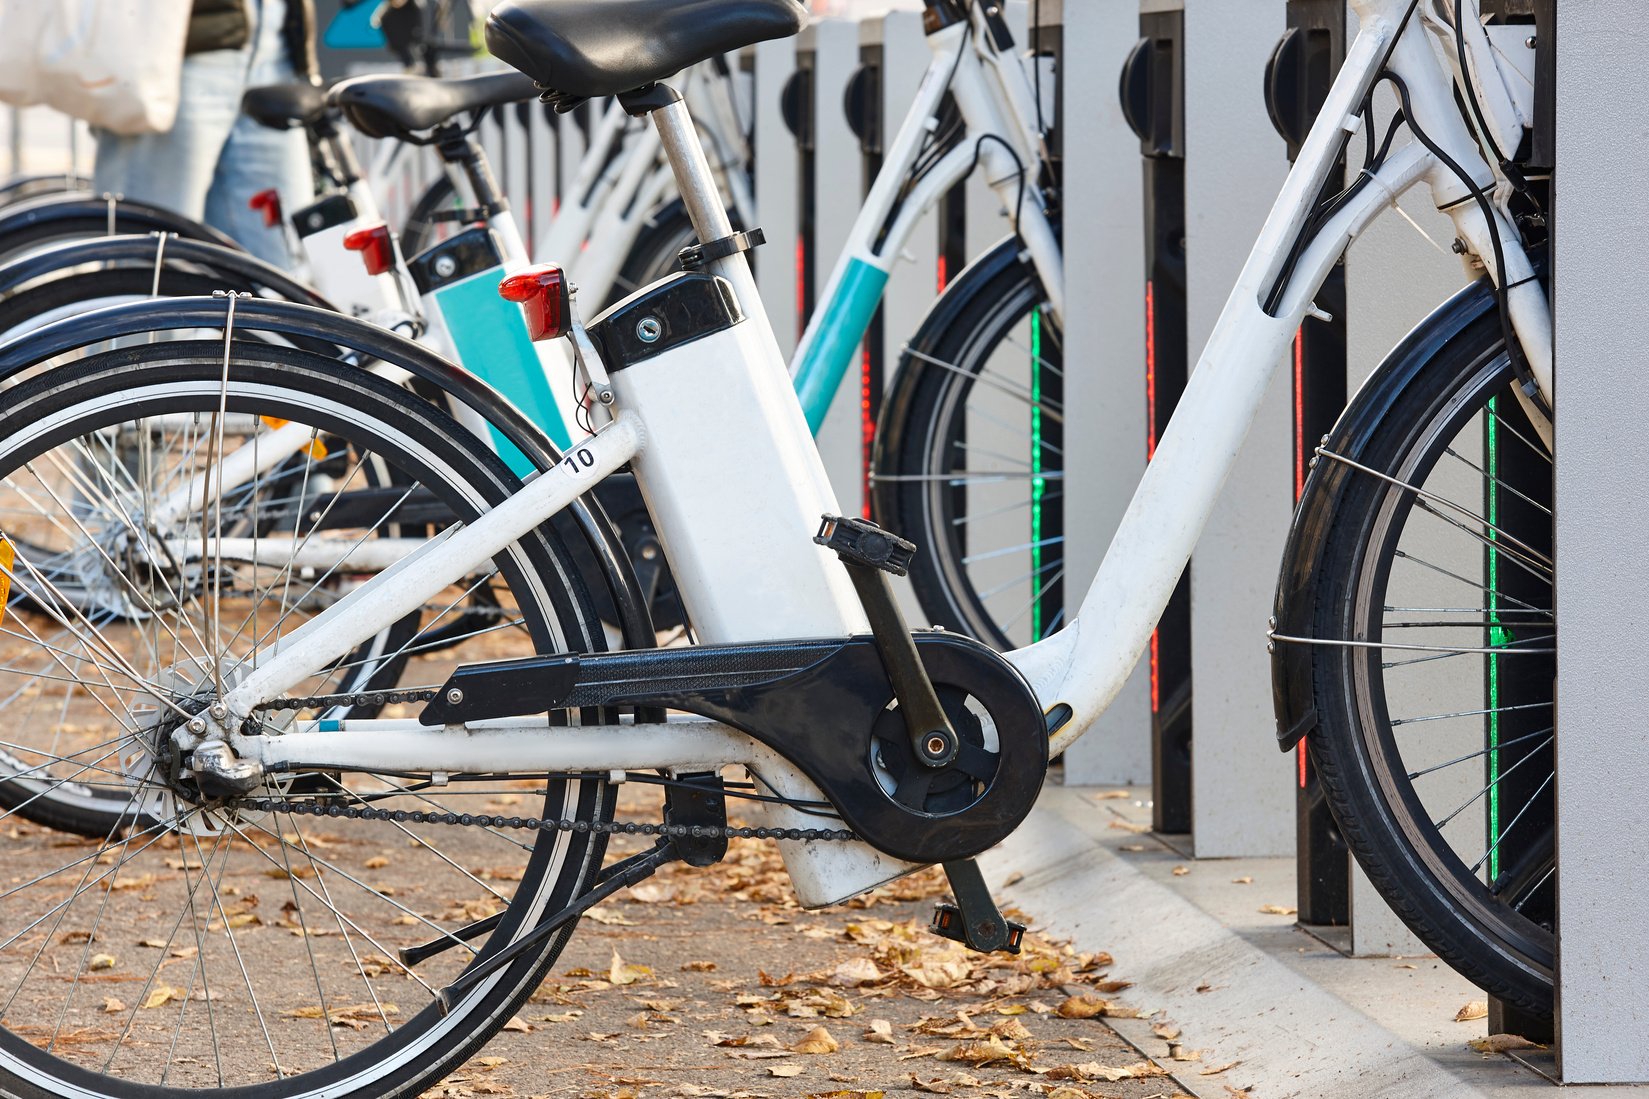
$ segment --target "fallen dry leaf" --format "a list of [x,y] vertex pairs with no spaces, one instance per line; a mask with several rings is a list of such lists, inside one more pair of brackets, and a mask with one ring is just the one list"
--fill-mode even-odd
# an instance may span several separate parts
[[1154,1063],[1142,1062],[1126,1066],[1110,1066],[1095,1061],[1080,1064],[1055,1067],[1044,1074],[1047,1078],[1058,1080],[1062,1079],[1082,1081],[1094,1079],[1100,1079],[1110,1082],[1127,1079],[1155,1077],[1167,1075],[1166,1071]]
[[952,1085],[941,1078],[924,1081],[915,1074],[909,1074],[908,1081],[910,1089],[919,1092],[939,1094],[948,1094],[953,1090]]
[[839,1044],[824,1026],[815,1026],[795,1043],[788,1047],[791,1052],[812,1055],[817,1055],[833,1053],[839,1050]]
[[893,1045],[897,1043],[892,1035],[890,1021],[883,1019],[873,1019],[862,1035],[863,1040],[875,1044],[882,1044]]
[[1252,884],[1253,880],[1252,876],[1243,876],[1231,879],[1232,883],[1243,885]]
[[100,1010],[104,1013],[112,1014],[124,1012],[127,1009],[125,1003],[116,997],[105,997]]
[[829,983],[844,987],[860,987],[878,982],[884,979],[884,975],[871,958],[863,957],[855,957],[844,962],[837,966],[830,976]]
[[1114,789],[1095,792],[1089,795],[1092,800],[1099,801],[1127,799],[1130,796],[1128,791],[1124,789]]
[[1221,1074],[1241,1064],[1241,1060],[1236,1060],[1219,1066],[1205,1068],[1199,1071],[1199,1075],[1206,1076],[1212,1076]]
[[1500,1053],[1512,1050],[1545,1048],[1520,1036],[1502,1033],[1471,1040],[1468,1044],[1472,1049],[1486,1053]]
[[99,953],[92,956],[89,960],[87,967],[89,971],[98,971],[113,968],[117,962],[113,955],[105,953]]
[[1110,1006],[1109,1002],[1091,994],[1070,997],[1058,1006],[1056,1013],[1063,1018],[1074,1019],[1086,1019],[1103,1016]]
[[1004,1061],[1011,1063],[1021,1068],[1029,1068],[1030,1055],[1023,1050],[1005,1042],[998,1035],[992,1034],[984,1041],[961,1043],[937,1055],[937,1060],[957,1062],[978,1066]]
[[769,1066],[769,1076],[784,1078],[799,1076],[804,1070],[802,1065],[791,1063]]
[[1459,1009],[1454,1018],[1455,1022],[1465,1022],[1485,1018],[1488,1012],[1487,1001],[1475,1000],[1467,1003]]
[[1150,833],[1152,827],[1148,824],[1137,823],[1120,819],[1113,819],[1108,824],[1109,828],[1136,834]]
[[614,986],[630,985],[643,978],[651,977],[653,972],[650,967],[628,964],[614,948],[612,954],[607,979]]
[[173,1000],[181,1001],[186,999],[187,995],[184,990],[168,985],[156,985],[148,992],[141,1005],[145,1009],[151,1009],[159,1007]]
[[1272,904],[1261,905],[1258,911],[1263,914],[1283,916],[1292,916],[1297,914],[1297,907]]
[[1190,868],[1183,865],[1178,865],[1172,868],[1172,874],[1175,876],[1187,876],[1190,872]]
[[1172,1042],[1180,1036],[1181,1030],[1178,1026],[1168,1022],[1159,1022],[1152,1025],[1152,1033],[1167,1042]]

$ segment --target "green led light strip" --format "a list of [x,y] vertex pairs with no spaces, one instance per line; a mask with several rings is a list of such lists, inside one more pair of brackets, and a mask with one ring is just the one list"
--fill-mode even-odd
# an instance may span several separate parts
[[[1486,495],[1489,546],[1486,553],[1487,589],[1486,593],[1489,627],[1489,648],[1507,643],[1511,635],[1499,622],[1498,553],[1492,544],[1498,540],[1498,480],[1498,397],[1488,400],[1485,419],[1485,444],[1488,479]],[[1491,883],[1499,877],[1499,843],[1500,837],[1499,758],[1500,656],[1490,653],[1487,667],[1488,703],[1487,727],[1488,749],[1488,821],[1490,852],[1488,871]]]
[[1042,374],[1041,363],[1041,309],[1032,309],[1030,350],[1031,358],[1031,522],[1032,584],[1033,594],[1031,616],[1032,640],[1039,640],[1043,637],[1042,601],[1039,589],[1042,573],[1042,504],[1045,491],[1045,483],[1042,473],[1042,424],[1041,401]]

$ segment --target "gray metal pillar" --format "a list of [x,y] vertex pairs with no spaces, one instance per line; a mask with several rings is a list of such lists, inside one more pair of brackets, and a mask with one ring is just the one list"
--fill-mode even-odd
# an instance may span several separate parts
[[781,93],[795,68],[795,40],[787,38],[761,43],[754,47],[752,110],[754,114],[754,199],[756,206],[753,223],[764,230],[768,244],[754,253],[755,273],[760,294],[769,314],[780,347],[787,358],[793,353],[797,335],[794,314],[796,297],[797,199],[797,158],[794,138],[787,128],[781,110]]
[[[857,184],[861,152],[844,111],[844,92],[859,63],[859,31],[857,22],[841,19],[818,19],[802,33],[814,50],[812,93],[815,187],[812,269],[815,295],[821,295],[860,208]],[[858,370],[850,369],[838,390],[815,439],[844,515],[862,514],[862,419]]]
[[[917,222],[901,256],[890,273],[884,297],[883,352],[887,384],[892,384],[901,352],[937,295],[937,224],[931,211]],[[922,18],[920,12],[904,11],[889,13],[883,21],[882,111],[884,142],[889,141],[908,113],[931,57],[922,29]]]
[[[1143,250],[1143,202],[1138,141],[1121,114],[1116,93],[1117,75],[1138,36],[1138,0],[1066,0],[1063,7],[1065,69],[1058,76],[1068,132],[1063,147],[1067,208],[1081,213],[1067,218],[1063,229],[1067,302],[1065,407],[1100,429],[1067,431],[1064,443],[1067,480],[1072,487],[1065,514],[1067,614],[1075,614],[1145,465]],[[1095,727],[1065,753],[1065,779],[1068,784],[1144,784],[1150,781],[1150,708],[1148,670],[1143,661]]]
[[[1468,281],[1458,259],[1447,250],[1453,238],[1452,221],[1434,209],[1428,191],[1418,187],[1405,195],[1399,204],[1403,214],[1389,210],[1360,235],[1349,252],[1346,265],[1347,305],[1347,393],[1353,395],[1402,337],[1436,307]],[[1355,955],[1373,956],[1422,954],[1429,952],[1391,910],[1353,860],[1351,864],[1351,949]],[[1382,128],[1396,108],[1396,99],[1388,88],[1381,88],[1374,99],[1377,124]],[[1347,22],[1348,42],[1356,35],[1357,19],[1348,7]],[[1354,173],[1361,164],[1355,153],[1347,171]]]
[[[1195,552],[1191,571],[1193,708],[1192,825],[1197,857],[1273,856],[1293,853],[1294,821],[1291,760],[1275,750],[1269,667],[1263,636],[1274,594],[1277,568],[1291,513],[1292,430],[1286,373],[1280,369]],[[1185,0],[1185,188],[1189,347],[1196,362],[1287,173],[1285,147],[1268,120],[1259,84],[1264,65],[1285,25],[1285,6],[1275,0]]]
[[1640,701],[1649,689],[1649,667],[1637,642],[1649,607],[1649,509],[1644,506],[1644,470],[1649,467],[1649,390],[1644,371],[1649,309],[1640,274],[1649,268],[1649,225],[1642,205],[1643,135],[1649,132],[1649,104],[1641,88],[1649,37],[1641,4],[1627,0],[1597,0],[1558,5],[1556,127],[1555,294],[1559,416],[1556,441],[1558,682],[1556,743],[1559,921],[1558,1033],[1560,1065],[1565,1083],[1649,1081],[1649,1045],[1643,1038],[1649,1004],[1649,898],[1640,886],[1649,876],[1649,739],[1643,735]]

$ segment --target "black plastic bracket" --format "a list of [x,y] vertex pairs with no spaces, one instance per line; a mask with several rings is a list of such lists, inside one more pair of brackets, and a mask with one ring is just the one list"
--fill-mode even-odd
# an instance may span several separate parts
[[960,942],[979,952],[1020,953],[1025,926],[1005,918],[998,909],[988,890],[975,860],[970,858],[943,863],[957,905],[937,903],[930,930],[943,937]]
[[756,227],[749,230],[740,231],[719,239],[683,248],[677,256],[684,271],[694,271],[701,269],[708,263],[743,252],[749,251],[765,243],[765,235],[762,229]]

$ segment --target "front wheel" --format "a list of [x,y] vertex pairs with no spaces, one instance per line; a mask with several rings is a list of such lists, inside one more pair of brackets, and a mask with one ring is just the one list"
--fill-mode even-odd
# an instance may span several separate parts
[[[28,761],[38,783],[105,790],[143,808],[85,841],[20,827],[6,847],[11,884],[0,897],[0,1092],[20,1096],[413,1096],[468,1057],[521,1007],[572,932],[570,927],[477,985],[444,1014],[434,996],[475,961],[516,941],[592,885],[605,843],[587,824],[611,818],[611,786],[595,778],[420,773],[415,759],[390,772],[272,774],[250,800],[206,798],[168,735],[265,652],[320,615],[365,574],[352,555],[406,537],[411,513],[467,522],[520,488],[510,471],[443,411],[365,372],[289,347],[239,342],[226,370],[221,340],[123,347],[50,370],[11,387],[0,415],[0,483],[5,531],[18,557],[14,583],[38,588],[8,608],[0,638],[0,688],[8,753]],[[423,639],[470,617],[468,593],[486,588],[497,615],[469,627],[469,658],[601,648],[602,628],[565,545],[549,526],[533,531],[421,608],[415,633],[370,661],[410,655],[416,682],[440,683],[449,667],[423,655]],[[232,432],[259,432],[270,447],[291,424],[302,445],[287,459],[243,470],[213,505],[170,524],[165,500],[215,467]],[[252,733],[277,736],[292,719],[331,717],[324,700],[359,657],[323,665],[292,691],[302,709],[259,710]],[[66,600],[41,581],[51,570],[27,559],[30,546],[57,546],[104,596],[101,608]],[[400,950],[430,942],[447,948],[403,965]],[[540,831],[539,820],[585,822],[584,831]]]
[[1423,942],[1473,983],[1524,1012],[1552,1014],[1557,850],[1553,833],[1555,621],[1553,612],[1552,455],[1520,399],[1491,300],[1480,294],[1454,303],[1480,303],[1476,317],[1440,341],[1418,336],[1373,376],[1324,442],[1305,490],[1284,567],[1276,641],[1279,666],[1298,668],[1316,717],[1309,750],[1342,833],[1374,885]]
[[875,516],[882,525],[916,542],[919,550],[909,572],[927,621],[1005,649],[1032,643],[1064,625],[1063,345],[1061,331],[1035,268],[1011,237],[966,269],[947,290],[903,352],[896,380],[878,424],[873,474]]

